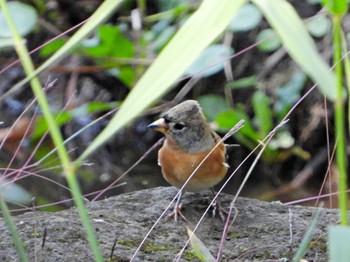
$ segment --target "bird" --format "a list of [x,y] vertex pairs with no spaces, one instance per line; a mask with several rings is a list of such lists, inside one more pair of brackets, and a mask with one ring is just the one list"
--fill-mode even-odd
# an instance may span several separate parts
[[[164,142],[158,153],[158,164],[160,165],[163,176],[168,183],[180,190],[184,185],[183,192],[200,192],[207,189],[212,189],[213,193],[213,187],[223,180],[226,175],[229,166],[226,162],[226,151],[225,146],[221,138],[216,132],[212,130],[198,102],[194,100],[186,100],[162,114],[160,118],[147,126],[164,134],[165,138]],[[182,204],[179,204],[182,192],[180,192],[173,214],[177,221],[177,214],[187,221],[181,212]],[[189,181],[187,181],[194,171],[195,172]]]

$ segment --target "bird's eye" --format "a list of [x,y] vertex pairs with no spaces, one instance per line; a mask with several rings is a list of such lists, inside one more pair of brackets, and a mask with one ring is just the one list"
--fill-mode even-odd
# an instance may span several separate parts
[[174,128],[177,130],[181,130],[186,126],[184,124],[180,123],[175,123]]
[[168,116],[164,115],[166,116],[163,116],[164,122],[167,124],[171,122],[171,120]]

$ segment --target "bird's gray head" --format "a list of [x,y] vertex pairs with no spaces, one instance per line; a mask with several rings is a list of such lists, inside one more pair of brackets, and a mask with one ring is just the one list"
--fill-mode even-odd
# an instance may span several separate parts
[[161,118],[148,126],[165,134],[167,138],[174,140],[178,146],[188,152],[201,152],[210,149],[215,142],[208,124],[197,101],[193,100],[188,100],[178,105],[161,115]]

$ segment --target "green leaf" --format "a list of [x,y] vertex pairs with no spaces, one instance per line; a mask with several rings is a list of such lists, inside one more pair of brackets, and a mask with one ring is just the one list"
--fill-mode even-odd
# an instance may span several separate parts
[[[114,26],[110,25],[103,25],[98,30],[98,39],[91,39],[87,42],[85,42],[85,47],[84,51],[89,55],[97,58],[101,57],[122,58],[134,58],[134,45],[128,38],[124,36],[119,27]],[[98,64],[107,68],[111,68],[109,71],[110,73],[120,79],[126,86],[131,87],[134,81],[135,77],[135,73],[133,68],[129,65],[125,66],[121,65],[118,66],[115,62],[107,59],[101,60]]]
[[32,195],[27,191],[20,186],[11,181],[0,176],[0,193],[5,200],[5,201],[14,203],[22,205],[26,205],[30,203],[32,200]]
[[115,102],[111,102],[105,103],[107,102],[102,102],[94,101],[96,102],[91,102],[85,105],[87,106],[87,110],[88,114],[96,113],[97,112],[111,110],[115,108],[115,107],[119,105]]
[[328,243],[329,255],[330,262],[348,262],[350,259],[350,250],[349,246],[350,240],[350,227],[348,226],[332,226],[329,230],[329,239]]
[[188,5],[189,0],[157,0],[157,6],[158,4],[161,11],[166,11],[172,9],[173,9],[179,6]]
[[324,61],[318,52],[315,44],[310,36],[307,32],[303,23],[291,5],[287,1],[281,0],[252,0],[261,10],[270,24],[279,36],[285,48],[289,54],[313,80],[314,82],[318,83],[318,87],[322,93],[332,100],[336,99],[336,80],[335,76],[328,65]]
[[281,42],[277,35],[276,35],[275,31],[269,28],[263,30],[258,33],[256,38],[256,42],[260,42],[261,41],[258,46],[259,49],[264,52],[272,52],[277,50],[281,46]]
[[331,25],[329,18],[325,16],[319,16],[309,21],[306,25],[307,28],[311,35],[315,37],[321,37],[325,36],[329,31],[330,33]]
[[326,8],[329,13],[333,15],[343,15],[347,12],[348,6],[348,1],[346,0],[322,0],[322,3]]
[[304,86],[306,80],[306,76],[303,72],[299,72],[294,74],[288,82],[277,88],[276,92],[277,100],[274,106],[275,110],[278,114],[280,118],[283,118],[285,114],[291,107],[300,97],[301,92]]
[[271,130],[273,126],[273,117],[272,112],[270,108],[270,100],[268,96],[263,92],[258,90],[254,94],[252,100],[252,104],[255,114],[255,122],[259,130],[260,135],[261,137],[265,137]]
[[244,108],[238,108],[236,109],[231,109],[221,113],[216,117],[215,121],[217,124],[220,131],[226,132],[230,130],[237,122],[243,119],[245,121],[243,126],[238,132],[234,134],[235,138],[239,141],[239,143],[244,145],[248,148],[252,149],[256,146],[256,142],[262,138],[259,135],[254,129],[251,124],[250,120],[248,116],[245,112]]
[[293,258],[292,262],[300,262],[304,255],[309,245],[309,243],[311,239],[312,234],[320,218],[320,217],[322,210],[323,209],[319,209],[313,219],[310,226],[309,226],[307,231],[299,247],[297,252]]
[[122,34],[120,28],[110,25],[103,25],[98,29],[99,41],[96,46],[92,47],[86,47],[85,50],[88,54],[94,57],[112,57],[125,58],[129,58],[134,56],[134,46],[132,42]]
[[234,1],[230,0],[207,0],[202,2],[200,7],[186,22],[162,51],[159,56],[149,68],[129,94],[117,113],[113,118],[108,125],[83,153],[79,159],[82,160],[92,153],[98,147],[110,138],[120,129],[143,111],[158,98],[162,96],[183,74],[184,72],[211,42],[215,40],[224,30],[232,19],[232,17],[242,4],[244,4],[245,0],[238,0]]
[[222,96],[212,95],[205,95],[207,96],[202,96],[198,98],[198,101],[202,108],[204,115],[207,117],[208,121],[214,121],[214,120],[218,114],[229,109],[228,108],[226,101]]
[[234,52],[232,48],[224,45],[216,44],[210,46],[206,49],[203,52],[192,64],[190,67],[185,70],[185,75],[195,75],[199,73],[204,77],[212,75],[224,69],[225,62],[229,60],[230,56],[232,56]]
[[261,21],[262,19],[262,15],[259,9],[256,8],[256,6],[249,3],[247,3],[239,9],[239,10],[232,20],[228,28],[230,30],[233,32],[245,32],[251,30],[257,26]]
[[235,80],[234,81],[227,84],[227,87],[233,89],[245,88],[252,87],[256,86],[257,82],[256,76],[252,75],[254,76],[251,76]]
[[259,134],[255,131],[249,120],[249,116],[245,113],[243,108],[239,109],[237,108],[235,109],[230,109],[221,113],[217,115],[215,121],[218,125],[219,129],[223,131],[227,131],[229,130],[242,119],[245,120],[244,125],[239,131],[239,133],[246,136],[252,140],[255,141],[259,140],[260,138]]
[[[104,111],[110,110],[114,109],[117,105],[117,103],[113,102],[109,103],[103,102],[92,102],[85,104],[81,105],[67,113],[72,114],[72,116],[76,119],[78,119],[82,117],[87,117],[94,113]],[[69,120],[70,120],[70,118],[66,118]]]
[[61,48],[65,43],[66,41],[60,38],[59,38],[42,47],[39,52],[40,56],[45,57],[47,57],[51,55]]
[[190,243],[197,257],[203,262],[215,262],[216,260],[205,245],[204,244],[189,228],[190,227],[186,227],[187,229],[187,234],[189,235],[190,239]]
[[[37,13],[35,9],[31,6],[17,1],[8,2],[7,5],[10,15],[12,18],[16,28],[19,35],[24,36],[31,32],[35,28],[37,21]],[[4,16],[4,15],[0,9],[0,37],[11,37],[12,34]]]
[[[41,137],[48,129],[48,125],[44,117],[42,116],[38,118],[35,129],[33,132],[32,136],[35,138]],[[56,115],[55,119],[58,126],[61,126],[66,123],[70,121],[73,117],[73,115],[69,112],[60,112],[60,113]]]
[[[130,66],[120,66],[122,67],[112,68],[107,71],[112,75],[113,75],[123,82],[127,87],[131,88],[134,83],[135,77],[135,69]],[[109,63],[104,64],[105,65]]]
[[16,248],[19,259],[22,262],[29,262],[29,260],[27,256],[26,257],[25,249],[23,243],[23,242],[20,238],[13,220],[10,212],[3,197],[0,194],[0,210],[2,211],[2,215],[5,221],[9,231],[11,234],[11,238]]

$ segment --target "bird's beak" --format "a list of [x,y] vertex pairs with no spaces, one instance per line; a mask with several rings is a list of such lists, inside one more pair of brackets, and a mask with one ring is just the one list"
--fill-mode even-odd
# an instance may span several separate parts
[[168,126],[165,122],[164,118],[161,118],[148,125],[148,127],[153,129],[164,134],[167,134],[169,129],[168,130]]

